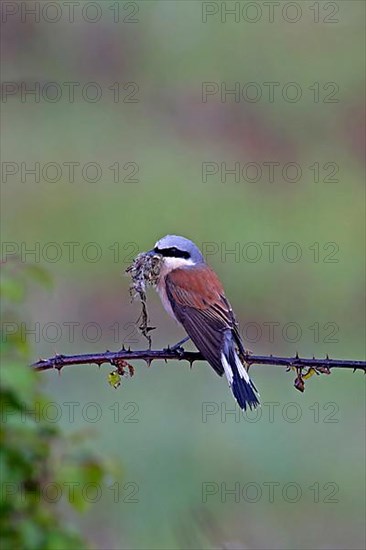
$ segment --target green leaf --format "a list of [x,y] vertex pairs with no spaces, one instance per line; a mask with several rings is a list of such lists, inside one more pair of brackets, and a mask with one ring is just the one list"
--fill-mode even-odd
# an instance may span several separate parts
[[108,383],[113,387],[116,389],[120,386],[121,382],[121,377],[117,371],[115,371],[108,374]]
[[28,366],[18,362],[12,361],[7,361],[2,367],[1,377],[2,385],[5,389],[13,391],[20,401],[24,401],[26,403],[31,403],[33,400],[33,394],[37,379],[36,373]]

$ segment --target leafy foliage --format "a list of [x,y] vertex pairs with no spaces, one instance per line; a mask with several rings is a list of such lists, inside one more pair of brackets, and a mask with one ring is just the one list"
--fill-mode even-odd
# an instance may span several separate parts
[[[60,504],[66,499],[73,508],[79,511],[84,511],[88,504],[83,497],[82,490],[86,483],[101,483],[106,473],[105,464],[88,453],[75,453],[70,442],[54,424],[49,422],[42,414],[49,400],[39,392],[39,376],[29,368],[29,348],[20,330],[15,329],[9,334],[1,334],[1,354],[2,370],[0,394],[2,423],[0,457],[1,479],[0,523],[2,548],[33,550],[41,548],[46,550],[87,548],[88,544],[81,536],[67,525],[67,521],[62,517]],[[14,327],[21,326],[15,310],[26,294],[26,285],[30,278],[44,286],[51,286],[50,278],[37,266],[20,266],[17,262],[3,269],[0,288],[4,318],[11,319]]]

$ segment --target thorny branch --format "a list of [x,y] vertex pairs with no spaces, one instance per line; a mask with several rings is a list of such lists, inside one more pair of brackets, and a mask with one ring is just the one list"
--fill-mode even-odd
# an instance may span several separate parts
[[[157,350],[132,350],[123,348],[116,352],[107,351],[103,353],[99,353],[76,355],[59,355],[46,359],[41,359],[32,365],[35,370],[40,371],[55,369],[59,371],[66,366],[89,364],[95,364],[100,365],[104,363],[108,363],[116,368],[115,373],[122,377],[128,371],[131,376],[135,370],[128,362],[132,360],[144,360],[149,367],[153,360],[184,360],[189,362],[190,366],[196,361],[205,360],[200,352],[187,351],[182,348]],[[265,356],[246,354],[243,359],[248,367],[254,364],[263,365],[284,366],[290,369],[295,369],[297,373],[295,387],[300,391],[304,391],[304,380],[314,374],[330,374],[332,368],[340,368],[366,371],[366,361],[329,359],[328,355],[325,359],[307,358],[300,358],[297,354],[293,357]]]
[[[99,367],[102,363],[108,363],[117,369],[109,375],[109,382],[116,387],[120,384],[120,377],[128,373],[132,376],[135,370],[128,361],[140,359],[145,361],[149,367],[153,360],[187,360],[192,368],[193,361],[205,360],[200,352],[187,351],[180,347],[167,348],[162,350],[151,350],[151,341],[150,332],[154,328],[148,326],[148,314],[146,304],[146,286],[157,286],[163,258],[160,254],[140,253],[126,271],[131,277],[130,293],[133,298],[139,297],[142,305],[142,311],[138,320],[140,324],[139,329],[149,342],[149,349],[133,351],[123,348],[116,352],[107,351],[103,353],[66,356],[67,355],[57,355],[48,359],[41,359],[31,366],[38,371],[53,369],[60,370],[66,366],[96,363]],[[305,380],[314,374],[330,374],[332,368],[341,368],[366,371],[366,362],[362,361],[342,360],[332,360],[328,356],[324,359],[313,359],[300,358],[297,353],[295,357],[259,356],[246,353],[239,357],[248,369],[253,364],[286,366],[288,370],[296,370],[297,375],[294,384],[297,390],[304,392]]]

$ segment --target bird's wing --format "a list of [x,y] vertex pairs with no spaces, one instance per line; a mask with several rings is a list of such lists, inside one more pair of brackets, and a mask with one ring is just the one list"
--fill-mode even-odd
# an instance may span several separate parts
[[218,374],[222,375],[224,371],[221,360],[221,353],[224,335],[225,331],[229,330],[238,331],[234,315],[230,306],[224,295],[224,291],[220,282],[216,275],[207,265],[203,267],[192,267],[172,270],[165,278],[167,295],[176,318],[182,325],[197,348]]

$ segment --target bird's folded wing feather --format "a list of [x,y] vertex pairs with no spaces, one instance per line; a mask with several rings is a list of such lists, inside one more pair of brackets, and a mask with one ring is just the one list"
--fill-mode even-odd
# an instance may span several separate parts
[[177,269],[170,272],[165,278],[167,296],[177,319],[182,325],[197,348],[220,376],[224,371],[221,361],[221,353],[224,330],[232,330],[236,333],[237,327],[234,315],[228,302],[225,297],[223,288],[215,273],[208,266]]

